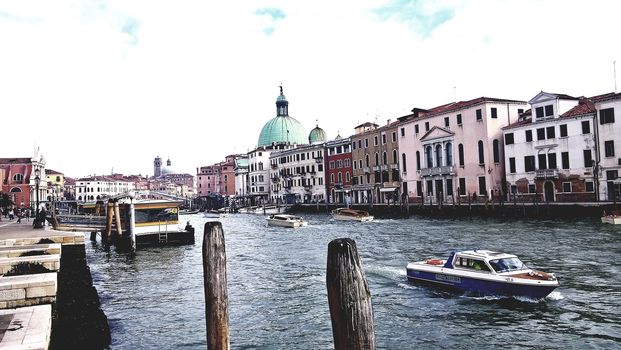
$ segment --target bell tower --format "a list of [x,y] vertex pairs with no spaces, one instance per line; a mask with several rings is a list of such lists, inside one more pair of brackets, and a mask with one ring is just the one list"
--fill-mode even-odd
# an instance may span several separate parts
[[154,177],[158,177],[161,176],[162,159],[161,159],[159,155],[154,159]]

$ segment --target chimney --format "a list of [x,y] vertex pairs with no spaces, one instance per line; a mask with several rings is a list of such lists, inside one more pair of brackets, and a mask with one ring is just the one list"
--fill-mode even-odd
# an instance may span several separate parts
[[387,125],[389,125],[391,121],[391,119],[387,119]]

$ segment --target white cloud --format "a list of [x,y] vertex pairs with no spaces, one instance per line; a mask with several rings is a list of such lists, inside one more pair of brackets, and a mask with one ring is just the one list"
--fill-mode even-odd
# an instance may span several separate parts
[[[317,118],[330,137],[350,134],[357,123],[376,119],[381,123],[408,113],[412,107],[430,107],[453,100],[455,86],[459,100],[487,96],[527,100],[541,90],[589,96],[613,90],[612,61],[621,57],[615,14],[619,13],[617,2],[491,1],[424,3],[418,7],[398,1],[327,2],[250,1],[215,3],[200,1],[186,1],[173,4],[147,1],[54,2],[10,1],[0,3],[0,135],[0,157],[30,155],[34,144],[40,145],[51,166],[72,176],[109,172],[111,168],[126,173],[151,173],[153,156],[170,157],[176,167],[193,174],[196,167],[218,161],[228,153],[244,152],[255,145],[262,124],[275,115],[275,101],[281,81],[290,102],[290,113],[311,130]],[[424,15],[450,9],[452,17],[435,25],[427,35],[413,22],[419,9]],[[382,20],[376,9],[396,4],[414,12]],[[259,15],[257,9],[269,9],[279,16]]]

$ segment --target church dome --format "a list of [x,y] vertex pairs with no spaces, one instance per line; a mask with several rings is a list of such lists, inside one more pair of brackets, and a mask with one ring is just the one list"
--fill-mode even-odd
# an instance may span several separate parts
[[258,143],[258,147],[281,143],[296,144],[306,144],[305,131],[301,123],[294,118],[288,115],[288,102],[283,92],[282,85],[280,88],[280,94],[276,100],[277,112],[277,116],[268,121],[263,127],[259,136]]
[[175,174],[177,173],[175,169],[171,166],[164,166],[163,168],[162,166],[161,174],[164,175]]
[[324,130],[317,125],[314,129],[312,129],[308,137],[309,142],[310,144],[321,143],[325,142],[327,140],[327,136]]
[[274,143],[306,144],[305,134],[306,135],[304,128],[301,123],[294,118],[289,116],[276,116],[267,122],[262,129],[258,141],[258,146],[269,146]]

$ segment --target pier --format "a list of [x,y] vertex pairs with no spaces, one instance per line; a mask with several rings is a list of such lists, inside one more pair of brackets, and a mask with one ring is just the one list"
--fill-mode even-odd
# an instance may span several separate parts
[[110,343],[110,336],[106,317],[99,307],[99,299],[97,293],[93,287],[90,272],[85,260],[84,234],[77,232],[64,232],[47,229],[33,229],[30,223],[2,222],[0,226],[0,313],[0,348],[17,349],[57,349],[80,348],[102,348]]

